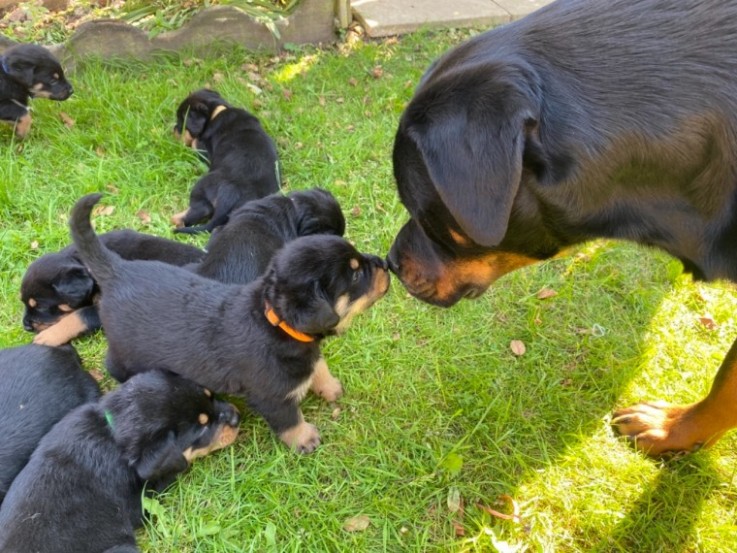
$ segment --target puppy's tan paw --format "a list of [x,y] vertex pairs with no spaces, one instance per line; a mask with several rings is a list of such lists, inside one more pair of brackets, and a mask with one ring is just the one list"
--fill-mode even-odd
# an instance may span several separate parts
[[329,374],[323,379],[319,380],[313,380],[311,388],[313,392],[324,399],[329,402],[336,402],[343,394],[343,390],[341,382],[335,377]]
[[312,424],[302,421],[295,426],[283,432],[279,435],[280,439],[289,447],[299,453],[304,454],[313,452],[320,444],[320,435],[318,429]]
[[69,336],[60,332],[52,326],[40,332],[34,336],[33,341],[34,344],[56,347],[66,344],[72,339]]
[[343,389],[339,380],[330,373],[326,362],[324,358],[320,357],[315,364],[310,388],[313,392],[329,402],[337,401],[343,394]]
[[180,228],[184,227],[184,219],[188,212],[188,210],[183,211],[183,212],[176,214],[171,217],[171,221],[173,225],[174,224],[176,228]]
[[18,119],[15,128],[15,133],[18,139],[22,139],[26,137],[31,128],[32,120],[30,114],[26,114]]

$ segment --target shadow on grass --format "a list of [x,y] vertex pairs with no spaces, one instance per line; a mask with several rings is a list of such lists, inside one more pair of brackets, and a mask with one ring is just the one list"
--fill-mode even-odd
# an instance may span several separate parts
[[632,507],[624,519],[615,527],[606,540],[592,546],[591,553],[627,552],[652,553],[667,551],[673,553],[694,550],[694,528],[701,515],[703,504],[713,490],[720,484],[721,480],[706,456],[697,455],[690,458],[670,462],[664,465],[658,475]]

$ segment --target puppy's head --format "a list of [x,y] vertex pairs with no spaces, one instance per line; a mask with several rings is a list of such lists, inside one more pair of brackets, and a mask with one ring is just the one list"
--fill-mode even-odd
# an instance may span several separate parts
[[230,404],[217,400],[209,390],[193,382],[171,373],[156,370],[137,374],[114,391],[104,396],[100,402],[107,423],[126,460],[142,480],[148,481],[153,486],[169,483],[174,475],[185,470],[193,459],[229,445],[236,439],[240,419],[238,411]]
[[72,86],[66,79],[62,67],[56,58],[45,48],[37,45],[23,44],[7,49],[0,59],[3,72],[24,87],[32,97],[39,97],[57,100],[66,100],[73,92]]
[[304,236],[315,234],[330,234],[342,236],[345,230],[345,219],[339,204],[333,195],[328,191],[318,188],[309,190],[292,192],[287,195],[293,202],[298,214],[297,229],[299,235]]
[[273,308],[278,317],[300,332],[317,337],[338,333],[345,329],[353,316],[365,310],[386,293],[390,282],[386,262],[377,256],[360,253],[343,238],[327,235],[314,235],[298,238],[290,242],[275,255],[264,276],[264,298]]
[[97,290],[95,281],[81,262],[64,252],[59,252],[44,255],[31,263],[23,277],[21,284],[21,300],[25,306],[23,325],[26,330],[38,332],[54,324],[73,311],[93,303],[93,297]]
[[176,138],[183,141],[186,146],[196,147],[196,139],[203,134],[212,118],[222,109],[232,107],[217,92],[209,89],[201,89],[192,93],[179,105],[176,115],[176,123],[173,131]]
[[555,254],[560,246],[543,225],[537,200],[526,183],[550,178],[550,161],[540,138],[541,88],[534,71],[523,63],[475,60],[464,64],[462,59],[454,63],[439,63],[429,72],[402,116],[395,140],[393,156],[394,172],[400,198],[412,218],[398,233],[388,257],[389,265],[411,294],[422,300],[439,306],[451,306],[463,297],[478,297],[495,280],[509,271]]

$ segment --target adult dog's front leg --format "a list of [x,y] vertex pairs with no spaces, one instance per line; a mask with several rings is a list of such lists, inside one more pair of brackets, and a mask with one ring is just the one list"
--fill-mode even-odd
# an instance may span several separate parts
[[612,425],[616,432],[628,438],[637,449],[653,457],[663,457],[692,452],[715,443],[725,432],[737,426],[737,340],[731,347],[716,376],[709,394],[699,402],[687,405],[672,405],[660,402],[644,403],[616,411],[613,416]]

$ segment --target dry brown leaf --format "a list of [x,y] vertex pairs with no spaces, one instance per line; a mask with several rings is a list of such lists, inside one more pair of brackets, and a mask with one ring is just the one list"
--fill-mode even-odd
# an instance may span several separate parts
[[520,340],[512,340],[510,343],[510,348],[514,355],[519,356],[523,356],[526,352],[526,347],[524,343]]
[[331,419],[333,420],[337,420],[339,417],[341,413],[341,409],[340,407],[336,407],[331,413]]
[[381,78],[384,74],[384,69],[380,66],[375,66],[372,71],[372,76],[377,79]]
[[699,321],[703,326],[709,330],[714,330],[719,327],[718,326],[718,325],[711,316],[705,315],[706,316],[699,317]]
[[285,100],[291,100],[293,93],[292,91],[288,89],[284,89],[282,92],[283,96]]
[[348,84],[353,87],[357,86],[358,82],[358,81],[356,78],[352,77],[348,80]]
[[103,146],[98,146],[95,148],[95,152],[99,157],[103,157],[104,156],[106,152]]
[[370,518],[366,515],[357,515],[346,520],[343,526],[343,529],[348,532],[361,532],[366,530],[370,524]]
[[115,206],[107,206],[100,204],[93,209],[93,216],[108,216],[112,214],[115,210]]
[[117,194],[119,193],[119,189],[114,184],[110,183],[107,183],[105,187],[108,192],[112,194]]
[[75,121],[66,113],[62,111],[58,113],[61,120],[66,127],[71,129],[75,124]]
[[543,287],[536,295],[537,298],[541,300],[548,299],[557,296],[557,292],[556,291],[552,289],[547,287]]
[[351,215],[354,217],[359,217],[361,214],[361,210],[360,206],[354,206],[351,211]]

